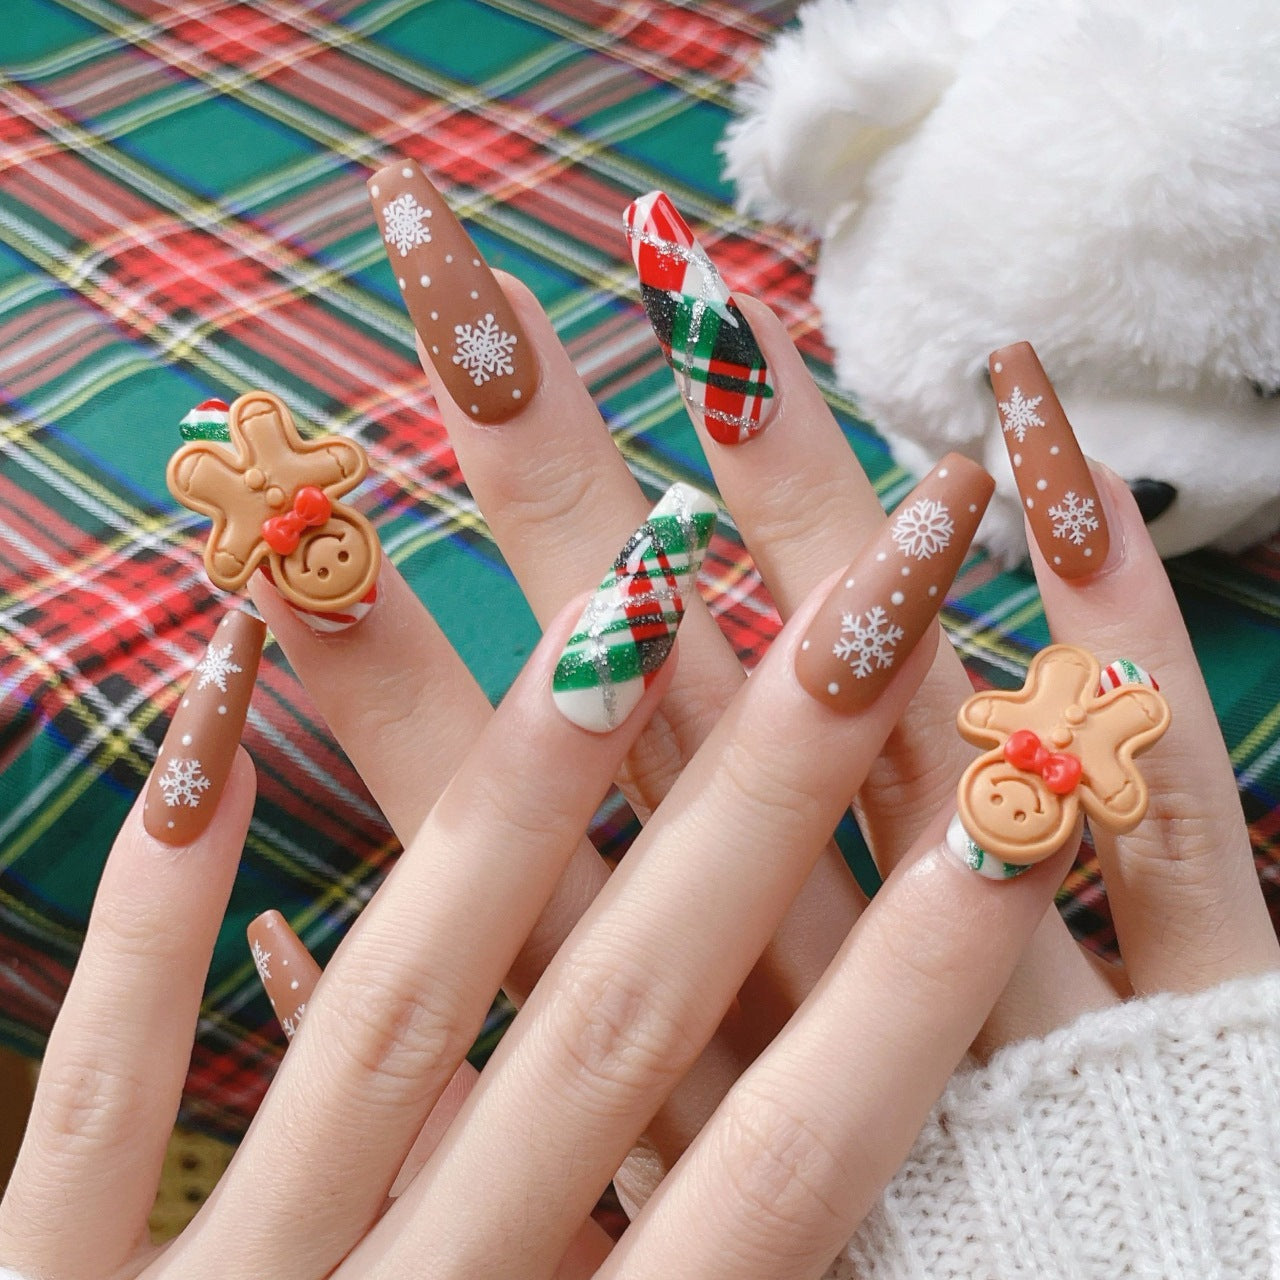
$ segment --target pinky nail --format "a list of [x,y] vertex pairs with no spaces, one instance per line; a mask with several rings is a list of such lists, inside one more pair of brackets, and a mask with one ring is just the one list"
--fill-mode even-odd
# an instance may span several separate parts
[[1031,868],[1031,864],[1017,864],[1006,862],[982,848],[971,838],[961,822],[960,816],[956,813],[948,827],[943,846],[947,853],[971,870],[986,878],[1003,881],[1015,878]]
[[150,835],[168,845],[190,844],[207,828],[229,775],[243,729],[266,633],[265,623],[246,612],[235,609],[223,618],[184,692],[157,756],[144,800],[143,825]]
[[768,424],[774,410],[774,389],[765,359],[755,335],[713,263],[667,195],[656,190],[631,203],[624,213],[624,223],[639,281],[644,306],[665,357],[676,375],[684,400],[702,420],[709,435],[720,444],[737,445],[760,433]]
[[301,1027],[307,1007],[322,972],[319,966],[280,912],[270,909],[250,922],[247,928],[247,939],[258,974],[274,1011],[287,1039],[292,1039]]
[[1106,516],[1090,470],[1061,404],[1030,342],[1020,342],[993,352],[989,358],[992,389],[996,399],[1004,442],[1009,453],[1025,516],[1044,559],[1058,576],[1068,580],[1094,572],[1106,561],[1110,543]]
[[963,561],[995,485],[984,469],[961,455],[949,454],[912,490],[886,522],[881,531],[845,571],[814,618],[801,643],[796,662],[797,677],[806,691],[838,712],[851,713],[869,706],[886,686],[936,616]]

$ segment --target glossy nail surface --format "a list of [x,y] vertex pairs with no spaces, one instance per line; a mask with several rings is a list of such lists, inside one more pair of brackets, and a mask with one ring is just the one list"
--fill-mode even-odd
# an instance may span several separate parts
[[592,732],[606,732],[620,725],[640,701],[644,691],[668,657],[715,525],[716,506],[708,496],[688,485],[674,484],[624,546],[580,618],[560,658],[553,677],[552,694],[558,709],[573,723]]
[[266,633],[265,623],[242,610],[230,611],[218,626],[179,703],[152,770],[144,804],[143,823],[149,834],[168,845],[183,845],[194,841],[206,828],[227,780],[243,728]]
[[509,301],[465,230],[419,167],[411,161],[397,161],[376,171],[367,186],[388,257],[411,318],[441,381],[460,408],[477,422],[498,423],[508,420],[526,406],[538,387],[538,366],[535,354]]
[[860,710],[875,700],[934,619],[963,561],[995,485],[983,468],[958,454],[945,456],[890,516],[879,534],[850,565],[810,624],[797,655],[796,668],[800,683],[812,696],[844,714]]
[[1109,548],[1109,535],[1105,515],[1094,481],[1061,405],[1030,342],[1020,342],[991,353],[989,368],[1004,440],[1029,526],[1044,558],[1060,577],[1070,579],[1092,573],[1105,562]]
[[632,203],[624,213],[624,225],[639,278],[644,307],[665,356],[676,375],[684,400],[700,415],[711,437],[721,444],[738,444],[759,433],[768,423],[774,407],[774,390],[764,356],[750,327],[717,270],[670,199],[662,192],[651,192]]
[[302,1025],[308,1003],[323,972],[279,911],[269,910],[251,921],[247,928],[247,938],[258,974],[286,1037],[291,1040]]

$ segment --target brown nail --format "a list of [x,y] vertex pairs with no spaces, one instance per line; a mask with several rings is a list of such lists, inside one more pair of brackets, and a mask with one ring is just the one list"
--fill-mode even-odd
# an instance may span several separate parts
[[1109,535],[1104,511],[1089,468],[1061,405],[1031,344],[1022,342],[995,351],[988,359],[992,386],[998,406],[1004,442],[1009,453],[1025,514],[1042,555],[1060,577],[1071,579],[1096,571],[1108,557]]
[[538,368],[535,354],[508,300],[471,240],[441,196],[415,163],[401,160],[377,170],[367,185],[386,251],[413,322],[441,382],[465,414],[482,423],[505,422],[527,405],[537,388]]
[[242,610],[231,610],[218,626],[179,703],[152,770],[144,805],[143,824],[149,834],[168,845],[181,845],[191,843],[206,829],[227,779],[241,737],[266,632],[265,623]]
[[995,485],[983,468],[960,455],[949,454],[917,485],[887,521],[878,535],[850,565],[810,624],[797,657],[796,668],[800,684],[816,699],[845,714],[866,708],[880,693],[933,621],[963,561]]
[[302,1024],[308,1003],[323,971],[278,910],[269,910],[251,921],[247,928],[247,938],[260,979],[287,1039],[292,1039]]

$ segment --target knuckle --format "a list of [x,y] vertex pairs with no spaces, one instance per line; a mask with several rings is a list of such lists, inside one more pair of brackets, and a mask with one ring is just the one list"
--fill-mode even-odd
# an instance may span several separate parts
[[[487,504],[490,510],[501,510],[504,529],[537,531],[537,536],[544,544],[559,535],[580,538],[587,513],[603,517],[607,511],[593,501],[593,490],[599,491],[598,480],[592,468],[579,465],[572,456],[552,450],[540,456],[529,457],[520,468],[499,469],[490,478],[496,489],[497,502]],[[586,527],[599,528],[601,521],[597,522]]]
[[755,1245],[786,1251],[789,1240],[827,1231],[842,1224],[839,1209],[830,1199],[833,1189],[854,1184],[849,1170],[818,1127],[772,1089],[740,1082],[712,1129],[717,1136],[713,1153],[726,1180],[725,1210],[757,1237]]
[[52,1140],[57,1153],[74,1157],[81,1154],[96,1154],[112,1146],[135,1127],[140,1117],[148,1113],[154,1102],[154,1088],[141,1078],[119,1069],[82,1058],[43,1072],[40,1078],[37,1105],[42,1125]]
[[554,1060],[567,1075],[583,1106],[598,1114],[611,1115],[680,1078],[702,1047],[685,1029],[687,1022],[657,987],[652,977],[635,964],[584,957],[569,960],[557,985],[550,1017]]
[[795,741],[796,749],[779,756],[775,740],[762,735],[738,735],[725,746],[718,762],[718,773],[729,794],[726,811],[744,816],[755,826],[789,824],[814,808],[817,788],[813,787],[812,771],[804,780],[790,771],[788,761],[812,761],[812,755],[799,740]]

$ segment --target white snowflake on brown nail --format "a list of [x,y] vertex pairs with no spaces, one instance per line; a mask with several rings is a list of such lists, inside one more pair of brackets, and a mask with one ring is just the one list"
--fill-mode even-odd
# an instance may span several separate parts
[[893,541],[905,555],[919,559],[926,559],[944,550],[949,545],[954,533],[954,523],[945,504],[933,498],[922,498],[898,512],[891,530]]

